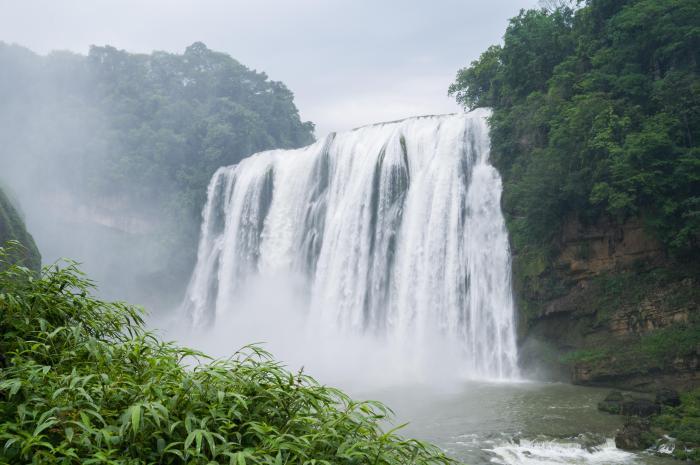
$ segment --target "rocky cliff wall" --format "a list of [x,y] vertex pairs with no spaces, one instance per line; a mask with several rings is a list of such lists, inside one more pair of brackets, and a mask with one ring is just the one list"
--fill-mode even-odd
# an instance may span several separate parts
[[666,386],[683,389],[700,386],[700,322],[698,305],[700,298],[697,264],[670,259],[656,240],[647,233],[641,220],[636,218],[619,225],[607,218],[592,225],[585,225],[574,219],[567,220],[559,239],[555,256],[535,275],[519,276],[523,268],[516,250],[514,258],[515,287],[520,309],[521,360],[524,368],[539,376],[567,379],[580,384],[607,385],[639,390],[650,390]]

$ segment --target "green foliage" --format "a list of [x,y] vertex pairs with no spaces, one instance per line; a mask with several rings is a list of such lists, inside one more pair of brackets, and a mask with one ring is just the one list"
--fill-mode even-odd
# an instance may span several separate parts
[[695,353],[700,342],[700,324],[697,323],[693,324],[679,324],[668,328],[664,328],[653,332],[641,338],[639,342],[638,353],[641,357],[647,358],[654,361],[661,366],[666,363],[672,363],[675,358],[681,356],[691,355]]
[[24,223],[18,212],[14,207],[4,192],[0,188],[0,245],[4,244],[9,241],[16,241],[17,243],[12,247],[13,255],[16,259],[21,260],[24,265],[34,270],[38,271],[41,266],[41,259],[40,254],[32,237],[27,231]]
[[681,404],[677,407],[665,407],[663,413],[651,419],[653,426],[660,429],[665,433],[677,440],[674,456],[680,459],[696,460],[700,459],[700,388],[686,392],[681,395]]
[[468,67],[460,71],[449,92],[467,107],[491,106],[494,110],[491,121],[493,159],[505,178],[503,201],[517,251],[524,250],[526,263],[528,249],[557,248],[555,239],[566,216],[574,214],[587,223],[605,215],[622,220],[630,216],[643,216],[650,229],[678,258],[693,259],[700,249],[700,42],[700,3],[692,0],[587,0],[575,11],[567,7],[549,10],[527,10],[511,20],[502,45],[491,47]]
[[598,347],[578,350],[567,353],[560,357],[560,362],[569,365],[583,364],[594,367],[598,365],[607,369],[614,368],[616,373],[620,374],[643,373],[654,370],[665,370],[672,366],[676,359],[684,357],[691,357],[695,355],[700,344],[700,321],[695,320],[687,323],[679,323],[647,333],[641,336],[625,340],[611,339],[608,344],[602,344]]
[[699,275],[696,266],[683,267],[678,266],[673,269],[665,268],[659,268],[646,271],[636,270],[629,270],[611,273],[602,273],[591,280],[592,298],[589,304],[590,308],[595,311],[597,324],[605,322],[617,311],[623,308],[631,309],[638,308],[645,299],[653,298],[656,293],[663,292],[663,299],[657,299],[657,304],[663,313],[670,313],[680,310],[687,310],[692,311],[700,300],[700,290],[693,283],[692,277],[690,282],[686,282],[687,277]]
[[[257,464],[447,464],[452,462],[434,447],[415,440],[407,440],[381,428],[391,412],[377,402],[355,402],[338,390],[322,386],[304,373],[289,373],[258,347],[249,347],[226,360],[214,361],[198,352],[162,342],[142,328],[142,310],[122,303],[106,303],[91,296],[92,285],[74,265],[46,267],[39,278],[27,269],[7,262],[0,279],[0,464],[230,464],[234,465]],[[0,262],[8,259],[6,252],[0,248]]]
[[39,56],[22,47],[0,43],[0,147],[0,163],[7,181],[12,181],[17,191],[31,187],[31,192],[20,192],[24,197],[37,196],[62,199],[67,195],[94,202],[86,207],[107,206],[117,216],[123,212],[128,216],[146,217],[159,228],[152,234],[165,244],[164,270],[191,270],[207,185],[214,171],[221,166],[234,164],[254,152],[275,148],[295,148],[313,142],[313,123],[301,121],[291,93],[283,83],[270,80],[266,74],[250,70],[226,54],[213,51],[198,42],[187,48],[183,54],[164,53],[134,54],[108,46],[91,48],[87,57],[62,51]]

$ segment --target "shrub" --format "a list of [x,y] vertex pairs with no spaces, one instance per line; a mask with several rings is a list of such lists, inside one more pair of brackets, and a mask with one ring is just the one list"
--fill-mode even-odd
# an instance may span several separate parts
[[[32,463],[37,464],[275,464],[452,464],[437,448],[416,440],[402,439],[393,430],[386,432],[381,428],[392,412],[378,402],[355,402],[338,390],[321,385],[303,373],[290,373],[259,347],[249,346],[226,360],[212,360],[202,353],[160,341],[144,329],[141,309],[126,304],[104,302],[92,296],[93,284],[81,273],[74,262],[44,268],[40,275],[16,264],[6,263],[0,275],[0,464]],[[8,262],[8,254],[0,247],[0,261]]]

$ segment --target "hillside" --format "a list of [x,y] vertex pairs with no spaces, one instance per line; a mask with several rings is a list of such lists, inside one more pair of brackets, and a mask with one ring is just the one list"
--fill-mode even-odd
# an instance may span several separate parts
[[[131,53],[108,46],[92,46],[87,56],[66,52],[54,52],[42,57],[21,46],[0,43],[0,147],[1,179],[12,187],[36,227],[37,240],[50,260],[64,254],[85,261],[91,274],[106,286],[115,287],[111,295],[142,300],[126,291],[126,287],[143,288],[145,284],[166,293],[182,288],[192,268],[207,184],[217,167],[233,164],[254,152],[274,148],[294,148],[313,142],[313,124],[301,121],[292,94],[283,83],[269,79],[267,74],[251,70],[226,54],[210,50],[203,43],[194,43],[181,54],[154,52],[150,54]],[[133,281],[118,288],[114,283],[130,275]],[[132,268],[134,261],[143,262],[141,267]],[[136,247],[138,252],[126,257]]]
[[545,370],[549,376],[566,376],[578,383],[616,385],[644,390],[668,384],[683,388],[700,385],[698,372],[700,343],[699,274],[697,265],[700,252],[700,3],[689,0],[588,0],[573,8],[561,1],[556,8],[523,11],[509,22],[502,45],[492,46],[468,67],[460,71],[450,91],[465,107],[492,107],[492,157],[504,180],[503,207],[507,217],[513,254],[514,287],[518,301],[523,361],[532,370]]

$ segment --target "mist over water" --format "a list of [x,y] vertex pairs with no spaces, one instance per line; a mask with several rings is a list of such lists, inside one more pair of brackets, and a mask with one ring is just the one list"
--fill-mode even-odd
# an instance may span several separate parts
[[424,382],[440,379],[512,379],[518,376],[507,234],[500,208],[501,180],[489,162],[488,113],[482,110],[467,114],[423,117],[369,126],[335,135],[301,149],[263,152],[216,172],[209,186],[196,265],[183,307],[189,327],[184,332],[192,340],[201,331],[204,347],[222,355],[249,342],[264,341],[275,355],[291,365],[303,364],[325,382],[339,380],[342,384]]

